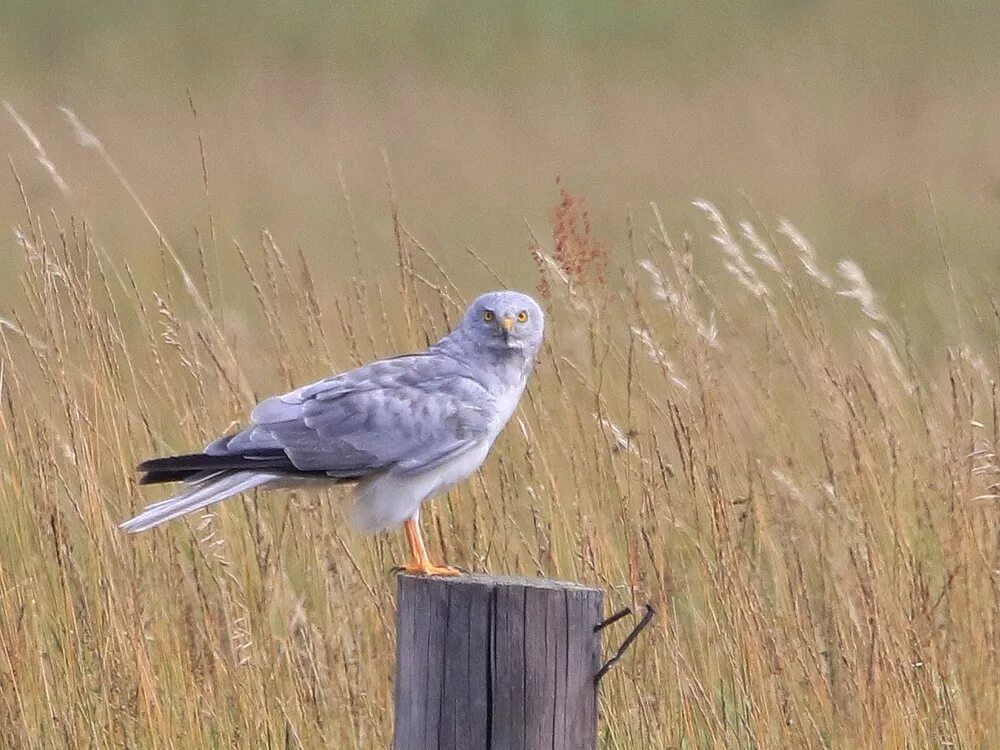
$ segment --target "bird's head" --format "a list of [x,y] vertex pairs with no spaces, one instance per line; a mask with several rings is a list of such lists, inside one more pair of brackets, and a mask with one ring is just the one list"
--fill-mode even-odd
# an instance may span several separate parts
[[528,295],[512,291],[496,291],[481,295],[469,306],[461,327],[476,340],[491,348],[522,350],[527,356],[534,356],[541,344],[544,328],[544,314],[540,306]]

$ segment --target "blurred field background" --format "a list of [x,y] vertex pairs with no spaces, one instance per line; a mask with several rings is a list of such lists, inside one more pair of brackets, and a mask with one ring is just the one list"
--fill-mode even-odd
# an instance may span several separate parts
[[[693,225],[692,199],[703,195],[727,206],[740,205],[742,190],[765,212],[792,216],[819,246],[857,257],[892,306],[934,331],[947,307],[940,293],[931,191],[950,251],[962,255],[961,273],[975,278],[997,270],[1000,133],[995,125],[1000,104],[1000,9],[994,2],[893,2],[875,5],[829,2],[571,4],[547,0],[519,3],[171,3],[153,7],[123,3],[95,7],[45,1],[4,3],[0,55],[4,63],[3,95],[33,127],[103,240],[120,252],[139,253],[154,240],[136,212],[122,209],[120,186],[76,140],[56,107],[69,107],[99,136],[180,250],[192,247],[191,221],[204,213],[195,127],[187,105],[188,88],[200,110],[218,219],[225,235],[251,239],[262,226],[312,255],[348,257],[336,164],[341,163],[364,239],[386,241],[384,148],[389,157],[409,221],[422,239],[453,258],[465,244],[484,252],[510,252],[525,246],[524,217],[538,224],[553,201],[556,174],[589,200],[595,221],[621,228],[626,208],[657,201],[668,224],[683,232]],[[31,148],[9,118],[1,118],[0,138],[42,206],[62,203],[47,175],[32,166]],[[19,215],[9,180],[0,214],[4,227]],[[529,271],[514,267],[515,282],[530,283]]]
[[662,610],[656,628],[602,687],[605,747],[992,747],[1000,743],[1000,555],[996,279],[1000,185],[1000,7],[973,0],[962,3],[595,3],[235,4],[103,5],[9,2],[0,7],[1,141],[14,169],[0,183],[0,467],[0,730],[9,747],[387,746],[390,725],[392,564],[403,558],[399,538],[360,539],[344,528],[341,493],[240,503],[139,538],[123,538],[113,526],[155,494],[137,489],[131,466],[153,453],[190,450],[241,418],[257,398],[438,336],[478,290],[547,284],[551,334],[528,400],[481,475],[438,503],[425,522],[436,552],[465,567],[580,579],[607,587],[613,606],[652,599]]

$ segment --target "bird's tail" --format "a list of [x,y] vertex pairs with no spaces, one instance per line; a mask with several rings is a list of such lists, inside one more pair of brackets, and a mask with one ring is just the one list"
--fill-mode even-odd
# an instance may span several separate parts
[[148,506],[138,515],[119,526],[127,532],[140,532],[154,527],[183,515],[208,506],[232,496],[275,481],[282,478],[283,474],[275,472],[244,470],[206,472],[189,479],[184,489],[177,494]]

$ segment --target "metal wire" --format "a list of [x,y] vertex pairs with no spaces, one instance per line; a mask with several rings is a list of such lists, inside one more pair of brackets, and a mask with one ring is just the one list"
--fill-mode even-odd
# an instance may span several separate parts
[[[648,625],[656,613],[654,608],[647,603],[643,605],[645,611],[643,616],[614,653],[604,664],[595,676],[594,681],[596,685],[610,669],[617,663],[639,635]],[[594,629],[595,633],[616,622],[632,612],[632,607],[627,607],[599,623]]]

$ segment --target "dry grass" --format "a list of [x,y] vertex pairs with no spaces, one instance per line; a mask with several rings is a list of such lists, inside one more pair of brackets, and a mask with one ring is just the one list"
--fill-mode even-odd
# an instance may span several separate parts
[[[572,578],[604,586],[612,606],[650,599],[661,616],[602,687],[602,738],[605,747],[987,747],[1000,745],[1000,544],[996,325],[963,305],[963,338],[941,355],[946,365],[920,367],[908,355],[909,332],[889,319],[856,264],[831,264],[786,221],[733,224],[706,202],[706,237],[672,242],[656,211],[630,220],[625,237],[596,239],[576,199],[567,194],[552,215],[553,231],[526,241],[522,263],[539,262],[550,315],[548,339],[527,397],[481,474],[432,506],[424,521],[437,554],[474,569]],[[393,566],[404,554],[396,537],[361,538],[346,530],[340,491],[230,501],[205,514],[135,538],[115,528],[145,501],[131,468],[142,457],[197,447],[241,418],[257,398],[382,354],[421,345],[446,330],[470,295],[392,213],[399,273],[332,281],[301,254],[280,248],[265,231],[257,248],[229,246],[211,223],[200,230],[203,248],[189,270],[162,235],[158,263],[112,258],[81,221],[34,214],[25,200],[23,297],[0,323],[0,539],[0,730],[8,747],[386,746],[390,738]],[[221,280],[214,270],[217,254],[238,256],[244,273]],[[722,267],[730,271],[709,284],[698,271]]]

